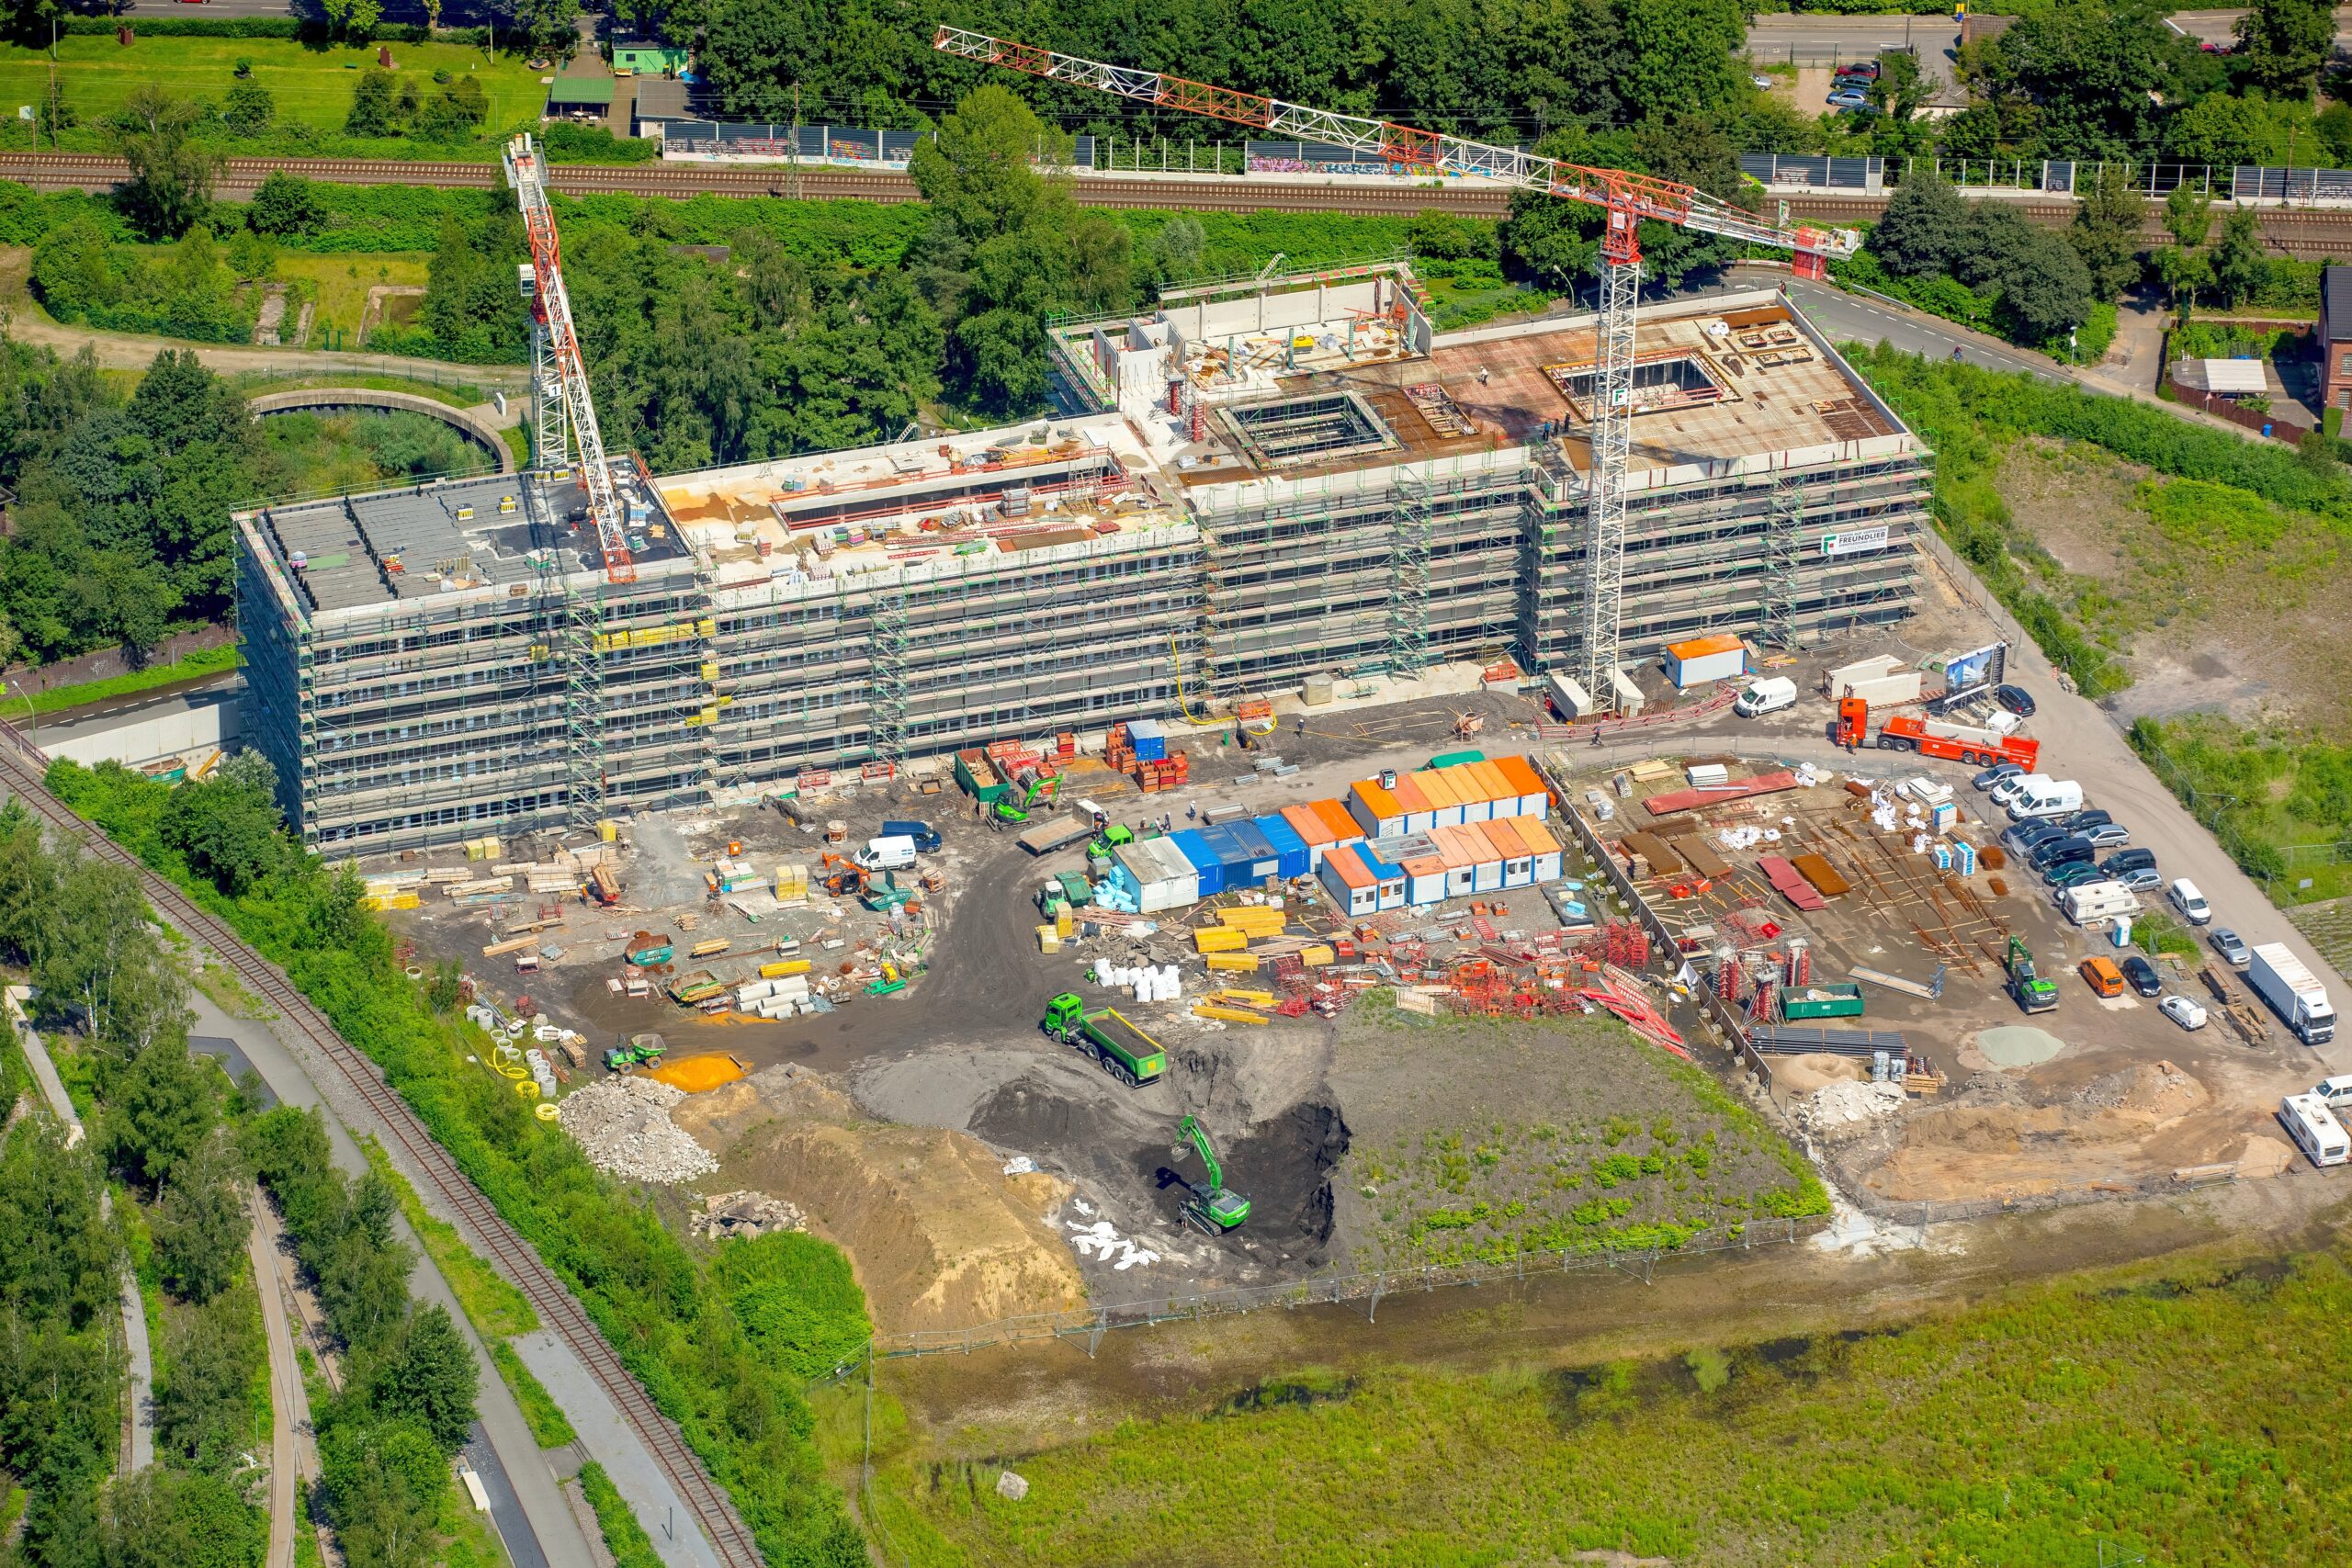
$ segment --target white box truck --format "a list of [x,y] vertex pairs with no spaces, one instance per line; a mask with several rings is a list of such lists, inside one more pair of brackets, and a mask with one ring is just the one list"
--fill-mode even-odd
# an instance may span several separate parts
[[2119,881],[2101,881],[2065,888],[2057,897],[2058,908],[2075,924],[2085,927],[2110,925],[2118,917],[2135,915],[2142,906],[2136,895]]
[[2305,964],[2283,944],[2275,942],[2253,946],[2245,978],[2306,1045],[2317,1046],[2333,1039],[2335,1017],[2325,989]]

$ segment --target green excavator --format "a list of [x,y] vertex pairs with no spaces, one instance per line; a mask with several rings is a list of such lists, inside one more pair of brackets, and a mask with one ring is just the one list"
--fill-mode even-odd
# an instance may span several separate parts
[[2007,989],[2023,1012],[2030,1014],[2056,1010],[2059,999],[2056,985],[2038,975],[2030,952],[2019,936],[2010,935],[2004,963],[2008,975]]
[[1177,1178],[1189,1193],[1182,1207],[1186,1220],[1209,1235],[1219,1235],[1234,1231],[1247,1220],[1251,1207],[1249,1199],[1224,1187],[1222,1167],[1208,1135],[1195,1116],[1186,1115],[1180,1122],[1180,1136],[1186,1140],[1174,1146],[1173,1157],[1180,1161],[1189,1153],[1196,1153],[1204,1165],[1205,1181],[1197,1184]]
[[1060,779],[1058,774],[1047,774],[1035,769],[1023,768],[1008,780],[1006,789],[993,802],[992,812],[997,822],[1010,824],[1028,821],[1034,807],[1057,799]]

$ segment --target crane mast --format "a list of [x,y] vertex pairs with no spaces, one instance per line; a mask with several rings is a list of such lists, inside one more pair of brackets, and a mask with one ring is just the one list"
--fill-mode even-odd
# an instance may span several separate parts
[[575,446],[587,498],[590,520],[598,541],[607,581],[618,585],[636,581],[636,573],[625,530],[625,514],[609,471],[560,268],[559,235],[548,196],[541,152],[528,133],[518,133],[508,141],[503,154],[507,181],[516,196],[530,248],[535,324],[546,338],[563,416],[571,438],[564,450],[537,455],[541,463],[561,462]]
[[1598,315],[1594,401],[1590,424],[1580,677],[1595,703],[1612,708],[1619,656],[1623,558],[1640,262],[1639,223],[1646,220],[1792,252],[1795,276],[1821,279],[1830,259],[1851,256],[1860,244],[1856,231],[1789,225],[1762,219],[1691,186],[1627,171],[1593,167],[1363,117],[1346,115],[1158,73],[1109,64],[944,25],[934,34],[933,50],[1166,108],[1224,119],[1283,138],[1337,144],[1410,169],[1479,176],[1605,209],[1600,308]]

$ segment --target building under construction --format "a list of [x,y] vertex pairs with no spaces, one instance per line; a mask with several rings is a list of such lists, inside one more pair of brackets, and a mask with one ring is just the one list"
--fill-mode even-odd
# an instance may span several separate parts
[[[1579,669],[1589,400],[1598,349],[1589,317],[1436,334],[1408,269],[1391,264],[1170,293],[1152,315],[1055,328],[1058,412],[1026,425],[658,479],[615,461],[634,581],[611,581],[577,476],[563,469],[265,509],[237,519],[249,739],[277,761],[288,813],[311,844],[367,853],[732,797],[812,770],[857,766],[1282,693],[1316,675],[1419,675],[1440,662],[1515,657],[1528,671]],[[1927,458],[1915,438],[1781,295],[1766,289],[1654,308],[1640,318],[1620,644],[1628,671],[1689,635],[1725,630],[1784,647],[1908,615],[1917,593],[1913,531],[1926,523]]]

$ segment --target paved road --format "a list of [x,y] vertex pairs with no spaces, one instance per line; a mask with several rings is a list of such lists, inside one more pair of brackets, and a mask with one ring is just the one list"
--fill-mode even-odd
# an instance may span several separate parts
[[615,1485],[653,1542],[656,1551],[670,1568],[719,1568],[707,1539],[692,1524],[668,1480],[633,1435],[601,1387],[556,1334],[544,1329],[514,1337],[510,1342],[517,1355],[561,1406],[579,1435],[582,1448],[599,1458]]
[[101,368],[144,369],[164,348],[194,352],[201,363],[219,372],[310,377],[377,375],[515,389],[527,386],[528,369],[514,366],[474,366],[390,355],[297,349],[200,344],[175,339],[100,331],[57,323],[28,300],[12,306],[6,326],[13,341],[50,347],[67,358],[88,347]]
[[[401,1219],[398,1226],[419,1258],[410,1281],[413,1293],[423,1303],[444,1306],[475,1353],[480,1391],[477,1406],[489,1438],[475,1464],[495,1501],[502,1494],[512,1501],[506,1516],[492,1516],[519,1568],[588,1562],[588,1544],[506,1386],[438,1270]],[[366,1172],[368,1163],[356,1142],[268,1024],[228,1016],[199,991],[190,996],[198,1032],[232,1040],[267,1086],[285,1104],[322,1110],[337,1164],[353,1176]],[[537,1549],[537,1559],[526,1558],[526,1551]]]
[[[128,1367],[127,1390],[130,1414],[125,1465],[130,1472],[141,1471],[153,1463],[153,1361],[143,1303],[135,1276],[126,1262],[119,1282],[119,1299],[124,1325]],[[26,1020],[20,1006],[28,988],[11,986],[6,991],[6,1010],[45,1100],[67,1131],[66,1147],[79,1146],[87,1134],[54,1066],[45,1042]],[[111,1192],[101,1192],[102,1211],[111,1215]]]
[[1958,45],[1959,28],[1948,14],[1940,17],[1845,17],[1808,13],[1755,17],[1747,33],[1748,57],[1758,64],[1836,65],[1906,49],[1916,51],[1924,73],[1947,85],[1954,84],[1953,56]]
[[319,1471],[307,1397],[287,1314],[282,1274],[284,1256],[275,1218],[257,1190],[248,1190],[247,1204],[252,1222],[248,1242],[250,1261],[264,1315],[273,1411],[268,1568],[294,1568],[297,1559],[296,1485],[299,1479],[315,1478]]

